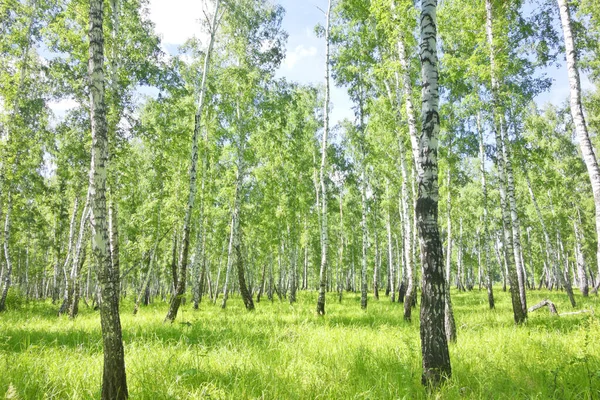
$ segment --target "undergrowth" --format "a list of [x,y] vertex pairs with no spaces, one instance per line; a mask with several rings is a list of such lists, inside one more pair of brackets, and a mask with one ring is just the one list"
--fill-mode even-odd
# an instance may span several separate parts
[[[600,326],[598,297],[583,298],[577,295],[578,309],[589,311],[573,315],[551,316],[545,308],[531,313],[526,326],[514,327],[508,292],[495,291],[497,310],[488,310],[486,292],[476,290],[466,293],[452,292],[459,340],[450,346],[453,377],[435,393],[427,394],[420,382],[421,369],[418,318],[411,324],[403,321],[401,305],[391,303],[387,297],[377,301],[370,299],[367,312],[360,310],[360,294],[346,293],[341,305],[333,293],[327,297],[326,316],[318,317],[315,312],[316,292],[299,293],[299,303],[261,301],[253,313],[246,312],[240,299],[232,296],[226,310],[205,301],[194,311],[189,304],[182,307],[175,324],[163,324],[168,304],[160,302],[141,308],[137,316],[132,315],[132,299],[126,299],[121,306],[128,383],[131,399],[240,399],[253,398],[276,399],[360,399],[470,398],[600,399]],[[20,301],[0,316],[0,395],[8,398],[37,399],[55,398],[88,399],[100,397],[102,350],[99,314],[83,305],[76,321],[56,316],[57,307],[47,302]],[[560,312],[573,312],[563,292],[532,291],[527,294],[530,306],[547,297],[555,302]]]

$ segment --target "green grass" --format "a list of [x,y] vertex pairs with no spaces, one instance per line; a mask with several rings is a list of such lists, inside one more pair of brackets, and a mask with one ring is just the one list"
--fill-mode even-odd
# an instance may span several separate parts
[[[246,313],[239,297],[230,298],[227,310],[205,303],[196,311],[186,304],[174,324],[162,324],[168,305],[159,302],[142,309],[136,317],[131,314],[132,302],[126,300],[121,307],[129,390],[132,399],[185,399],[189,398],[234,399],[256,398],[273,399],[359,399],[426,398],[427,394],[420,384],[421,367],[418,322],[407,323],[402,320],[402,306],[383,299],[377,302],[370,299],[367,312],[360,311],[359,295],[346,294],[341,305],[332,296],[327,298],[327,316],[320,318],[315,315],[316,293],[300,293],[298,304],[262,301],[253,313]],[[431,398],[475,398],[600,399],[600,310],[598,297],[578,298],[578,309],[590,309],[596,312],[555,317],[545,309],[531,313],[526,327],[514,327],[508,294],[496,290],[497,310],[488,310],[486,292],[452,293],[459,337],[457,343],[449,346],[454,377]],[[55,317],[56,307],[48,303],[28,302],[0,315],[0,397],[29,399],[62,398],[76,399],[99,398],[102,360],[99,314],[82,306],[81,315],[74,321]],[[564,292],[534,292],[527,294],[530,306],[547,297],[555,302],[560,313],[572,311]]]

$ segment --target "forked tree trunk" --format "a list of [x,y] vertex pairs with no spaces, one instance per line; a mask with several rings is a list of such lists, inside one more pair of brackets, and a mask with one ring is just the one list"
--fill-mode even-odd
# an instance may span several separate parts
[[597,274],[596,284],[594,290],[596,293],[600,284],[600,170],[595,152],[589,136],[582,105],[581,96],[581,88],[576,49],[571,27],[571,21],[570,12],[567,0],[557,0],[559,8],[564,38],[565,48],[570,90],[570,106],[571,112],[583,158],[586,165],[592,188],[595,207],[595,214],[597,241]]
[[72,261],[73,249],[73,240],[75,229],[75,223],[79,201],[77,196],[74,201],[73,212],[70,222],[68,242],[67,250],[66,255],[65,262],[63,266],[64,276],[65,285],[63,295],[63,301],[59,309],[58,314],[59,316],[63,314],[68,310],[70,302],[71,293],[71,288],[70,281],[68,275],[68,267]]
[[451,376],[451,367],[444,322],[444,311],[447,286],[445,281],[442,245],[438,225],[438,176],[437,171],[438,137],[440,127],[438,81],[437,32],[436,19],[437,0],[421,0],[421,37],[420,50],[422,86],[422,129],[419,139],[418,193],[416,211],[421,248],[422,278],[422,291],[420,335],[421,339],[423,372],[422,383],[429,387],[436,387]]
[[102,390],[102,400],[126,399],[128,396],[119,310],[119,298],[118,294],[119,278],[112,269],[109,246],[109,232],[107,220],[106,187],[108,152],[108,138],[106,112],[104,97],[104,40],[103,27],[104,5],[102,0],[90,0],[89,18],[90,22],[89,37],[90,108],[91,114],[92,148],[92,157],[90,173],[92,248],[95,262],[98,267],[98,278],[100,285],[100,310],[104,355],[104,362]]

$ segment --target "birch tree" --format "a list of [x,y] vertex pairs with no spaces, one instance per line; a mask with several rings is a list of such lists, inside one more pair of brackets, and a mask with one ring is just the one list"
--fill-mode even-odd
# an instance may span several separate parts
[[596,285],[593,291],[597,292],[600,285],[600,170],[595,152],[589,135],[585,117],[583,112],[580,77],[578,68],[577,51],[573,36],[572,27],[571,14],[567,0],[557,0],[559,9],[562,28],[563,32],[565,49],[570,91],[570,101],[571,115],[575,126],[575,130],[578,138],[582,156],[586,166],[591,184],[595,207],[596,234],[597,236],[597,263],[598,269],[597,274]]
[[422,364],[423,368],[422,383],[429,387],[436,387],[451,376],[450,359],[444,325],[444,311],[447,286],[445,282],[443,256],[438,224],[438,176],[437,172],[438,138],[440,126],[438,80],[437,31],[436,13],[437,9],[437,0],[422,0],[421,5],[420,32],[421,41],[420,48],[422,87],[422,129],[419,137],[418,190],[416,213],[421,250],[421,259],[423,276],[422,287],[420,336],[422,349]]
[[89,36],[89,63],[92,145],[92,161],[90,169],[92,248],[95,262],[98,266],[98,277],[101,297],[100,308],[104,354],[104,362],[102,392],[102,399],[126,399],[128,396],[119,310],[119,277],[114,274],[110,257],[109,244],[109,234],[107,220],[106,187],[108,152],[108,139],[104,83],[104,36],[103,29],[104,5],[101,0],[91,0],[89,12],[90,21]]
[[164,321],[174,322],[183,297],[185,293],[186,286],[187,266],[190,241],[191,221],[192,211],[194,207],[196,191],[197,169],[200,131],[202,124],[203,110],[205,102],[207,80],[211,56],[218,28],[219,20],[219,10],[220,0],[215,0],[215,7],[209,29],[210,37],[205,57],[200,88],[194,122],[194,129],[192,137],[192,143],[189,176],[189,191],[184,220],[183,227],[183,234],[181,248],[178,265],[178,280],[175,291],[170,303],[169,310]]
[[329,87],[330,61],[330,20],[332,8],[332,0],[328,0],[328,6],[325,15],[326,20],[325,31],[325,40],[326,44],[325,59],[325,94],[323,110],[324,123],[321,141],[321,159],[319,176],[321,207],[321,224],[320,228],[321,246],[321,259],[319,277],[319,293],[317,301],[317,315],[325,315],[325,297],[327,286],[328,246],[328,241],[327,200],[327,184],[326,179],[327,157],[327,144],[329,132],[329,113],[330,91]]

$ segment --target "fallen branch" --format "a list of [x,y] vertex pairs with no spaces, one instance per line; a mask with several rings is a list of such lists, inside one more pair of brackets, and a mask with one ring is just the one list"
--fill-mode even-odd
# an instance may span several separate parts
[[532,312],[544,307],[547,306],[551,314],[555,314],[558,315],[558,313],[556,307],[553,302],[549,301],[551,300],[546,299],[528,309],[528,312]]
[[559,315],[573,315],[585,313],[592,313],[592,316],[594,313],[592,309],[585,309],[587,310],[583,310],[575,312],[563,313]]
[[586,309],[578,311],[559,314],[555,305],[552,301],[546,299],[528,309],[528,312],[532,312],[544,307],[548,307],[551,314],[566,316],[567,315],[575,315],[585,313],[590,313],[594,314],[593,309]]

